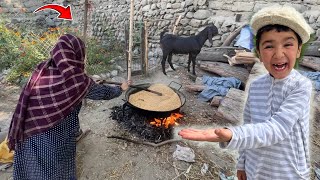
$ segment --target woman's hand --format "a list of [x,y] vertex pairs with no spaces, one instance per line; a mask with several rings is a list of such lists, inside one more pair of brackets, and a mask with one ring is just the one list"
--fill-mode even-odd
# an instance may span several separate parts
[[246,180],[247,178],[246,179],[246,174],[244,170],[237,170],[237,174],[238,180]]
[[227,142],[231,140],[232,136],[232,131],[228,129],[208,129],[204,130],[190,129],[183,129],[178,133],[182,138],[197,141],[201,141],[220,142]]
[[120,87],[121,87],[122,91],[126,91],[129,87],[130,84],[131,86],[132,82],[133,81],[129,80],[124,82],[123,82]]

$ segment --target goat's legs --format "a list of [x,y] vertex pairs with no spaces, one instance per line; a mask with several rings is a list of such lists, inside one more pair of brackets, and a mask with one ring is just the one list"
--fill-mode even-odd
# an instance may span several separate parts
[[172,60],[172,53],[173,55],[172,51],[170,54],[169,52],[168,58],[168,62],[170,66],[174,71],[176,69],[173,67]]
[[165,71],[165,63],[168,55],[164,53],[163,52],[163,57],[161,62],[163,74],[167,75]]
[[190,65],[192,56],[190,52],[189,54],[188,63],[187,69],[189,73],[190,71]]
[[197,54],[194,54],[190,53],[191,55],[192,64],[193,68],[193,75],[196,75],[195,70],[196,58]]

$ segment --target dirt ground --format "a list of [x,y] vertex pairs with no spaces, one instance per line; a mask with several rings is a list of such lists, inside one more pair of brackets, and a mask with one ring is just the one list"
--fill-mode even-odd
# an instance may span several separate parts
[[[187,179],[219,179],[219,172],[223,172],[227,176],[234,175],[237,152],[233,151],[220,149],[216,143],[203,143],[187,141],[183,141],[176,143],[167,144],[159,147],[153,147],[145,145],[137,144],[122,140],[106,138],[108,136],[113,135],[129,137],[133,139],[135,137],[121,128],[118,123],[110,118],[111,107],[118,106],[123,104],[124,94],[119,97],[108,101],[96,101],[88,100],[86,106],[82,108],[80,115],[80,122],[82,130],[91,129],[90,133],[77,144],[77,176],[80,180],[85,179],[98,180],[102,179],[119,180],[129,180]],[[163,75],[160,70],[147,77],[137,76],[133,76],[133,82],[136,84],[148,82],[153,83],[160,83],[169,84],[172,80],[182,84],[181,92],[185,94],[187,100],[181,111],[185,116],[174,129],[174,138],[178,139],[177,132],[183,127],[192,127],[196,126],[201,128],[210,127],[226,126],[228,124],[214,116],[216,109],[207,103],[198,101],[196,95],[185,91],[182,86],[192,83],[185,67],[180,67],[177,71],[168,73],[168,76]],[[0,84],[0,124],[1,130],[5,130],[9,125],[11,116],[19,96],[20,88],[12,86],[5,86]],[[190,147],[194,150],[195,156],[195,162],[191,163],[178,160],[173,158],[173,153],[176,149],[177,144],[186,147]],[[0,179],[10,179],[12,172],[12,167],[6,171],[0,173]],[[320,154],[319,144],[314,147],[312,159],[315,162],[320,162],[318,157],[314,154]],[[208,168],[207,172],[205,169],[206,165]],[[320,137],[317,133],[315,137]]]

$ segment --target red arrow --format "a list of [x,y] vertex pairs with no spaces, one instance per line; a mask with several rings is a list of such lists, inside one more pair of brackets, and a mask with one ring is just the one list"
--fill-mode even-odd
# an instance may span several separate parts
[[62,5],[52,4],[48,4],[50,5],[45,5],[35,10],[34,13],[38,13],[36,12],[41,11],[47,9],[52,9],[60,13],[61,14],[57,17],[60,19],[72,20],[71,6],[70,8],[69,4],[67,7],[60,6]]

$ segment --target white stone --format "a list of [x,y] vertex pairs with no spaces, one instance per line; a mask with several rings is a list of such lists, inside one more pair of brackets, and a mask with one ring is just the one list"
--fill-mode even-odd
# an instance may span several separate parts
[[147,0],[142,0],[141,3],[142,7],[143,6],[147,5]]
[[201,6],[205,5],[207,1],[208,0],[198,0],[198,5]]
[[197,27],[198,28],[201,23],[201,21],[200,20],[192,19],[189,24],[194,27]]
[[150,10],[151,6],[149,5],[147,5],[143,7],[142,10],[144,12],[146,12]]
[[181,7],[181,3],[175,3],[173,4],[172,4],[171,8],[173,9],[177,9]]
[[193,4],[193,0],[186,0],[185,2],[187,7],[192,5]]
[[111,73],[111,77],[114,77],[118,75],[118,70],[112,70]]
[[152,4],[151,6],[151,10],[156,10],[157,8],[156,4]]
[[194,15],[194,18],[202,20],[207,18],[211,16],[212,12],[211,14],[211,11],[207,10],[201,10],[203,9],[196,11]]
[[171,9],[172,8],[172,4],[170,3],[169,2],[166,6],[167,9]]
[[192,19],[194,15],[194,13],[192,12],[188,12],[186,15],[186,17]]

